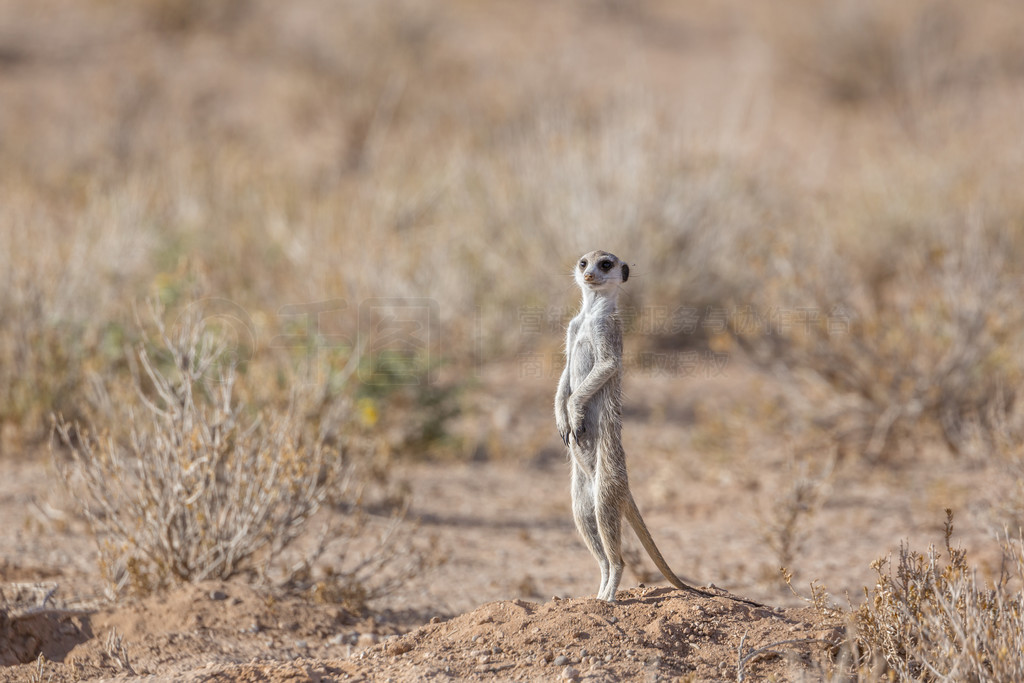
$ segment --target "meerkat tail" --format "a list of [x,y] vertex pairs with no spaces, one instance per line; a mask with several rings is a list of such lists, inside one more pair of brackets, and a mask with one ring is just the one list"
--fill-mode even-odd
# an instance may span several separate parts
[[759,607],[765,606],[761,603],[724,592],[724,594],[717,594],[705,591],[689,585],[678,578],[668,565],[654,541],[648,529],[630,492],[625,499],[624,515],[633,528],[641,543],[659,570],[672,586],[678,589],[707,597],[721,597]]
[[627,493],[624,514],[647,552],[657,567],[670,584],[679,589],[710,597],[716,597],[712,594],[701,590],[687,584],[677,577],[668,565],[654,541],[642,517],[631,493]]

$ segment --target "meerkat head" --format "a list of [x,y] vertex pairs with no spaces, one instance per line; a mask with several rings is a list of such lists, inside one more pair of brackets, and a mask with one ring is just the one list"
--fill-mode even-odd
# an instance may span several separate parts
[[600,290],[614,287],[627,281],[629,274],[629,266],[613,254],[600,250],[596,250],[583,255],[578,261],[574,270],[574,276],[577,283],[582,289]]

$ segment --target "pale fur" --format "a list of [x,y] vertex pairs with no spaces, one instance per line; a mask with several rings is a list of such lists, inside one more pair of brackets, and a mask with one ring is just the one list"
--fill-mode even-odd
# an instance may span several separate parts
[[618,312],[618,296],[621,284],[628,279],[628,267],[612,254],[594,250],[580,258],[574,268],[574,277],[582,292],[582,308],[568,325],[565,353],[566,365],[559,382],[555,398],[555,415],[558,432],[569,449],[572,473],[572,499],[575,522],[586,544],[600,565],[601,581],[597,595],[599,599],[614,601],[624,565],[621,552],[621,517],[625,515],[654,563],[669,582],[677,588],[708,596],[712,595],[685,584],[670,569],[654,542],[640,514],[629,488],[625,456],[621,441],[622,325]]

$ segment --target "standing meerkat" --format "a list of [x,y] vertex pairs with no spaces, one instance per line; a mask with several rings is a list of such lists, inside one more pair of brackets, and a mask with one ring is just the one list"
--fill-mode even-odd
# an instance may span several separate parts
[[558,432],[569,450],[572,475],[572,499],[575,522],[586,544],[600,565],[601,581],[597,598],[614,602],[624,564],[621,552],[621,517],[625,515],[651,559],[669,582],[677,588],[710,597],[714,596],[682,582],[668,566],[652,538],[629,489],[625,456],[621,440],[622,324],[618,314],[618,296],[620,285],[628,280],[629,267],[614,255],[603,251],[593,251],[581,257],[574,269],[574,277],[582,292],[582,304],[579,312],[569,323],[565,348],[566,364],[555,395],[555,415]]

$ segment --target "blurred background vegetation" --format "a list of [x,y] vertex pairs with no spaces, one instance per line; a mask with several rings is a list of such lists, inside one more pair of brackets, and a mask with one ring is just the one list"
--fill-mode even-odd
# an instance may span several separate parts
[[[563,321],[577,297],[566,271],[577,255],[593,248],[610,249],[634,265],[625,305],[636,311],[696,312],[698,323],[638,327],[631,343],[639,349],[707,349],[761,369],[789,429],[830,435],[847,452],[880,463],[920,437],[977,457],[1013,431],[1024,322],[1018,300],[1024,244],[1024,135],[1024,12],[1013,0],[952,1],[792,0],[776,3],[576,0],[572,2],[433,0],[42,0],[4,2],[0,39],[0,422],[7,453],[46,436],[51,412],[72,419],[85,412],[96,381],[130,376],[125,350],[139,341],[134,311],[145,298],[160,299],[171,319],[198,300],[228,302],[214,311],[244,360],[235,390],[252,406],[288,403],[298,380],[311,380],[324,406],[348,392],[360,424],[417,453],[445,447],[446,422],[459,415],[459,392],[479,368],[531,352],[556,365]],[[355,355],[363,378],[394,371],[360,331],[359,304],[373,298],[435,301],[441,339],[416,361],[422,389],[349,381]],[[542,315],[538,331],[523,327],[533,311]],[[705,325],[710,311],[724,312],[723,325]]]

